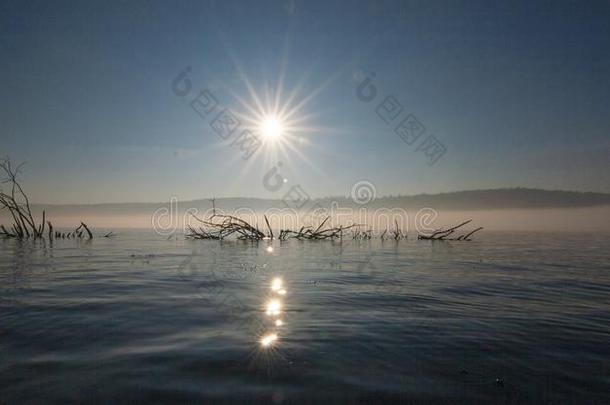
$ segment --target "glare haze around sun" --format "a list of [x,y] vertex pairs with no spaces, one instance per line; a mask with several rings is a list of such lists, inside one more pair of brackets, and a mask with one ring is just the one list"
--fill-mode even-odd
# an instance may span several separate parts
[[[313,146],[309,138],[320,133],[322,128],[312,125],[311,120],[318,115],[311,111],[311,103],[317,96],[332,80],[334,76],[319,85],[314,87],[306,93],[302,93],[305,81],[304,77],[291,89],[285,88],[284,83],[286,66],[282,66],[277,75],[275,86],[271,85],[265,80],[256,88],[246,74],[241,64],[236,58],[234,62],[247,93],[244,98],[237,90],[229,91],[240,105],[239,118],[245,128],[253,134],[263,147],[259,159],[267,165],[274,165],[282,161],[302,161],[311,169],[318,171],[306,155],[306,147]],[[248,166],[256,160],[251,160]],[[244,171],[250,170],[245,166]],[[333,132],[326,129],[326,133]]]
[[269,140],[276,140],[281,137],[283,130],[283,126],[278,118],[274,116],[267,116],[263,121],[261,125],[261,132],[264,137]]

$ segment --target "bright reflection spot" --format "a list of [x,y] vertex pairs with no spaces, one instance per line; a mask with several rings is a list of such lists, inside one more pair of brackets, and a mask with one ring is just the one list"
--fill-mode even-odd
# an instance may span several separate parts
[[273,291],[277,291],[283,288],[282,287],[283,282],[281,278],[277,277],[272,280],[271,288]]
[[277,334],[273,333],[269,334],[268,334],[262,337],[260,342],[263,347],[267,347],[271,345],[272,343],[276,341],[278,337]]
[[268,302],[266,312],[267,315],[271,316],[275,315],[279,315],[281,310],[281,302],[277,299],[272,299],[272,300]]
[[275,140],[279,138],[282,134],[283,130],[283,126],[277,117],[273,116],[267,116],[261,124],[261,132],[265,138],[271,140]]
[[273,327],[269,330],[262,337],[258,337],[261,347],[268,348],[277,344],[278,334],[280,332],[280,328],[284,326],[284,322],[282,314],[284,296],[287,291],[285,288],[284,281],[282,277],[277,276],[270,279],[270,286],[273,293],[272,294],[273,298],[269,299],[265,304],[265,314],[271,318],[268,320],[273,322],[268,325]]
[[268,246],[266,249],[266,251],[270,253],[273,252],[273,248],[272,246]]

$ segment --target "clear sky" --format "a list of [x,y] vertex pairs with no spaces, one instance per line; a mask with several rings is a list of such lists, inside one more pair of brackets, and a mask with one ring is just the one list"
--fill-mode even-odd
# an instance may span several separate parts
[[[279,1],[107,1],[93,2],[4,1],[0,6],[0,48],[2,52],[0,106],[1,152],[16,161],[26,161],[23,179],[35,202],[99,202],[166,201],[171,195],[184,199],[233,196],[280,198],[290,185],[300,184],[312,197],[349,194],[353,184],[364,179],[374,184],[379,195],[427,193],[516,186],[610,192],[610,2],[369,1],[351,2]],[[271,116],[277,97],[283,136],[279,141],[265,142],[249,160],[242,159],[242,151],[211,128],[212,115],[201,119],[188,103],[205,88],[223,105],[246,120],[259,105]],[[394,132],[396,124],[411,113],[427,130],[410,146]],[[386,124],[375,109],[389,95],[403,106],[396,120]],[[279,161],[287,185],[277,192],[263,186],[263,177]],[[432,166],[420,145],[432,134],[447,150]],[[172,91],[172,81],[189,65],[192,91],[182,98]],[[375,99],[367,103],[357,96],[357,86],[374,72]]]

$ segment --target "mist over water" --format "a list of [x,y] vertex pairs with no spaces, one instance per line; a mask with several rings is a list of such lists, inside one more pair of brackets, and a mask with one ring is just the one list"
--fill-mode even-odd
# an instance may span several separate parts
[[[121,231],[116,239],[34,241],[0,240],[0,345],[4,357],[0,367],[0,403],[92,402],[172,402],[258,399],[262,403],[289,403],[297,399],[429,401],[448,403],[608,403],[610,326],[610,236],[606,233],[568,233],[482,232],[473,242],[436,242],[411,240],[245,242],[168,240],[150,231]],[[272,287],[278,276],[286,293],[280,297]],[[268,315],[268,303],[275,298],[280,302],[272,316]],[[276,339],[263,348],[261,338],[275,333]]]
[[[364,224],[365,229],[371,228],[380,233],[386,229],[395,227],[394,220],[398,221],[401,228],[414,234],[420,232],[458,223],[471,218],[476,226],[482,226],[489,230],[538,231],[610,231],[610,206],[599,206],[582,208],[463,210],[447,209],[435,209],[431,207],[399,209],[362,210],[354,209],[351,215],[331,216],[329,223],[336,225]],[[175,211],[171,211],[170,206],[160,206],[168,211],[163,211],[162,217],[156,217],[154,208],[130,210],[122,214],[120,208],[110,212],[94,208],[84,211],[80,209],[73,212],[48,210],[46,215],[51,215],[54,226],[72,229],[83,221],[94,228],[133,228],[150,229],[161,223],[160,231],[166,235],[183,232],[188,224],[198,224],[187,210],[190,206],[180,207]],[[274,229],[293,229],[305,225],[317,225],[326,218],[326,211],[322,211],[313,217],[308,213],[288,209],[276,210],[257,210],[245,207],[235,210],[225,210],[226,213],[237,214],[253,223],[265,224],[263,215],[267,214]],[[205,210],[194,210],[202,218],[206,218],[212,212]],[[10,223],[10,218],[0,212],[0,223]],[[429,218],[423,218],[422,213],[435,213]]]

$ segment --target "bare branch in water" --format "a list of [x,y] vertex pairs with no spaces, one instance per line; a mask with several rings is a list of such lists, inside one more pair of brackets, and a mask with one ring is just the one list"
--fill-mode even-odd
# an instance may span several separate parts
[[[13,224],[10,227],[10,231],[2,225],[0,225],[0,237],[11,238],[44,238],[46,224],[49,228],[48,235],[49,240],[60,237],[65,239],[66,235],[58,232],[53,233],[53,228],[50,221],[46,219],[46,211],[43,210],[41,222],[37,223],[32,212],[29,199],[17,178],[23,163],[14,168],[9,158],[6,158],[0,162],[0,175],[5,175],[0,181],[4,184],[8,184],[9,191],[0,190],[0,210],[4,209],[8,210],[13,220]],[[83,233],[82,228],[86,231],[89,239],[93,239],[93,235],[89,228],[82,221],[81,224],[72,234],[68,233],[67,237],[82,237]]]
[[484,227],[479,227],[465,235],[461,235],[456,238],[447,238],[454,234],[457,229],[472,222],[472,218],[457,225],[447,229],[440,229],[435,231],[429,235],[418,235],[418,240],[445,240],[468,241],[472,240],[469,237],[483,228]]

